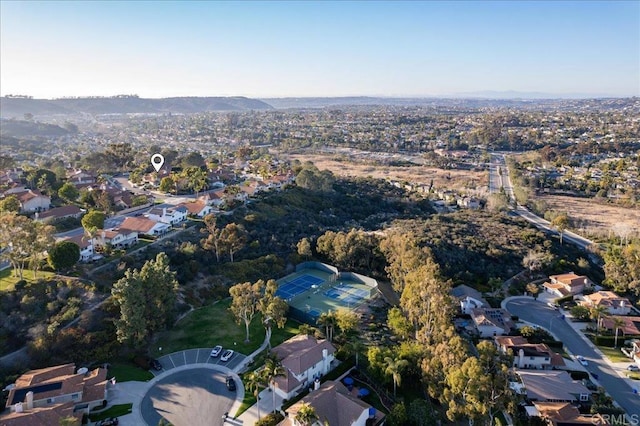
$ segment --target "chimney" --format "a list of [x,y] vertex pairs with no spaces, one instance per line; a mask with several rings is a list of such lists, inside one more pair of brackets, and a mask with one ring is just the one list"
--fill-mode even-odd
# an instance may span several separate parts
[[33,397],[34,395],[32,391],[30,391],[26,393],[26,401],[27,409],[29,409],[29,410],[34,408],[33,405]]
[[518,367],[521,368],[524,364],[524,351],[523,349],[519,349],[518,358]]

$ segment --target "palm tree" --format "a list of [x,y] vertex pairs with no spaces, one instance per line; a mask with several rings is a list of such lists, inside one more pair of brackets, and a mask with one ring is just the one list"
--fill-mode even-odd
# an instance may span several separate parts
[[333,334],[333,330],[335,326],[336,322],[336,317],[334,312],[329,311],[320,315],[317,321],[318,324],[325,327],[325,335],[328,341],[332,341]]
[[359,355],[365,347],[361,340],[357,338],[348,342],[347,341],[346,348],[350,354],[351,353],[355,355],[355,366],[358,367],[359,363]]
[[397,386],[401,384],[401,376],[402,372],[405,368],[409,366],[409,362],[404,359],[394,359],[390,357],[385,357],[386,368],[385,369],[385,374],[392,376],[394,387],[394,397],[396,396],[396,392]]
[[607,314],[608,313],[608,309],[604,306],[599,305],[601,306],[595,306],[590,309],[590,317],[596,321],[596,336],[600,335],[599,334],[599,330],[601,325],[601,318]]
[[283,377],[286,375],[286,371],[277,357],[273,355],[271,355],[266,359],[264,368],[262,371],[262,373],[266,383],[268,383],[271,388],[273,399],[273,410],[276,411],[275,393],[275,381],[276,377]]
[[613,323],[615,330],[615,339],[614,348],[617,348],[618,333],[619,331],[624,325],[625,324],[623,320],[617,317],[613,317]]
[[260,416],[259,400],[258,396],[260,391],[260,388],[264,386],[265,381],[263,376],[259,373],[255,371],[253,371],[245,377],[245,385],[248,391],[253,392],[253,394],[256,399],[256,403],[258,411],[258,419],[260,419],[261,415]]
[[295,417],[295,421],[301,425],[306,426],[312,425],[315,420],[318,420],[318,417],[316,413],[314,408],[310,405],[306,403],[302,403]]

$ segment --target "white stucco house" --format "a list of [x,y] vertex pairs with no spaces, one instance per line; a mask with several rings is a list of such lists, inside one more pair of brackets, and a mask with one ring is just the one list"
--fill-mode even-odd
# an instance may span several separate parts
[[170,225],[176,225],[186,220],[188,215],[188,209],[183,205],[179,205],[177,206],[171,206],[155,207],[148,211],[145,215],[148,218],[155,221],[160,222],[166,223]]

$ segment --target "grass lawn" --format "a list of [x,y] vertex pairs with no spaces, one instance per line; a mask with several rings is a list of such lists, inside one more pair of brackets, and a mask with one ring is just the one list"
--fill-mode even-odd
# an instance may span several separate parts
[[[12,291],[15,285],[20,279],[13,276],[13,268],[7,268],[7,269],[0,271],[0,292],[5,291]],[[26,269],[23,272],[23,279],[28,282],[32,282],[42,278],[49,278],[55,275],[54,273],[45,271],[38,271],[36,280],[33,279],[33,271]]]
[[112,417],[117,417],[122,416],[128,414],[132,412],[132,403],[125,404],[115,405],[104,411],[96,414],[89,414],[89,420],[93,422],[97,422],[97,421]]
[[132,363],[120,362],[111,363],[108,373],[108,377],[115,377],[117,382],[136,381],[146,381],[150,380],[154,377],[152,373],[137,366]]
[[636,372],[627,372],[627,377],[628,377],[633,380],[640,380],[640,373]]
[[624,355],[619,348],[614,348],[602,346],[598,346],[598,348],[604,355],[608,357],[611,362],[631,362],[631,360]]
[[[245,328],[244,323],[238,325],[229,311],[231,300],[227,299],[193,311],[179,322],[174,328],[161,334],[150,351],[154,357],[182,350],[194,348],[211,348],[217,345],[221,345],[225,348],[231,348],[243,354],[247,355],[258,349],[264,340],[265,332],[259,313],[255,316],[250,326],[250,342],[245,342]],[[298,333],[298,323],[289,320],[283,329],[274,329],[271,341],[272,345],[276,345]],[[162,346],[162,354],[157,350]]]

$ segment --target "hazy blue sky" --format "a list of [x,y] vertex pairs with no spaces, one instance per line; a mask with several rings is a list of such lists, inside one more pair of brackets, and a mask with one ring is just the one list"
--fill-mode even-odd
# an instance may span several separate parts
[[623,96],[640,95],[640,1],[598,1],[398,2],[310,2],[296,1],[274,2],[102,2],[0,1],[0,90],[2,94],[26,94],[38,97],[129,94],[136,93],[143,97],[241,95],[259,97],[371,95],[392,96],[444,95],[482,91],[519,91],[563,94],[580,93]]

